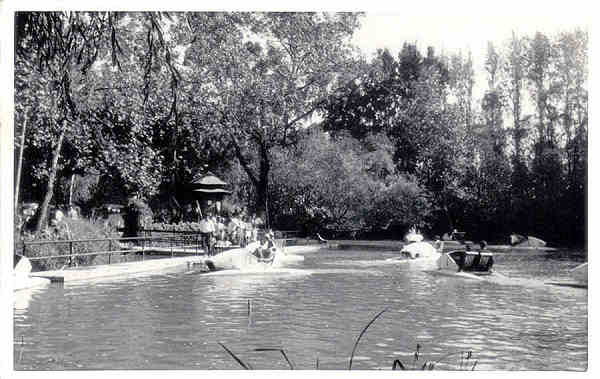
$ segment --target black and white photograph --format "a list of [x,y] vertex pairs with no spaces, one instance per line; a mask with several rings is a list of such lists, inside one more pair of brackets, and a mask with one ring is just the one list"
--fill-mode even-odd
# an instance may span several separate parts
[[451,372],[527,372],[545,376],[571,372],[591,376],[588,249],[593,251],[593,203],[588,162],[591,4],[579,1],[440,2],[388,5],[361,3],[245,3],[137,2],[1,2],[3,95],[1,101],[2,225],[2,376],[9,378],[33,375],[142,375],[171,372],[198,375],[240,374],[249,369],[263,375],[301,370],[303,377],[338,372],[428,371],[417,375],[447,375]]

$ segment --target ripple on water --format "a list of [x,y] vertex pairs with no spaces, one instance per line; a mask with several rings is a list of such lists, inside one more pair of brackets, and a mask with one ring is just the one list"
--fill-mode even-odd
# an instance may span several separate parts
[[[23,335],[26,343],[22,363],[17,368],[46,370],[63,366],[90,368],[154,369],[159,368],[240,369],[238,365],[215,341],[222,342],[240,356],[261,368],[288,368],[280,356],[250,353],[260,346],[282,346],[298,367],[313,369],[317,355],[322,369],[345,369],[348,365],[348,356],[359,333],[378,311],[390,309],[373,323],[365,335],[354,360],[358,369],[390,368],[394,357],[410,361],[419,342],[424,359],[434,360],[459,350],[472,350],[478,369],[585,369],[587,365],[587,293],[540,286],[544,279],[531,272],[529,280],[492,283],[431,276],[416,265],[385,262],[390,253],[337,251],[332,255],[313,254],[296,268],[266,273],[224,272],[194,275],[178,274],[46,289],[40,296],[32,296],[19,308],[15,305],[15,352],[20,351],[18,336]],[[535,270],[548,264],[545,260],[512,261],[507,257],[502,260],[502,266],[522,270]],[[456,369],[457,358],[453,357],[435,368]],[[45,362],[59,350],[61,362]],[[252,301],[252,317],[247,316],[248,299]]]

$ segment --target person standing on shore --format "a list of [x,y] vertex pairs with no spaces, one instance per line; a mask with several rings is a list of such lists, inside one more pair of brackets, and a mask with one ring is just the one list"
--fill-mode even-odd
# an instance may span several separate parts
[[210,215],[206,215],[200,222],[199,228],[202,235],[202,241],[203,249],[205,250],[206,254],[211,255],[211,240],[212,234],[214,230],[214,226],[209,216]]

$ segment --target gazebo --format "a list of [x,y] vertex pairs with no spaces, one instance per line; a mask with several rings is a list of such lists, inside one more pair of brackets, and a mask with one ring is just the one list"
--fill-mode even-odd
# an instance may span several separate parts
[[193,201],[197,201],[201,209],[202,215],[205,215],[208,210],[214,209],[217,213],[220,213],[221,207],[221,203],[225,195],[230,195],[232,192],[226,188],[228,188],[228,184],[209,171],[203,171],[196,174],[188,185],[187,191]]

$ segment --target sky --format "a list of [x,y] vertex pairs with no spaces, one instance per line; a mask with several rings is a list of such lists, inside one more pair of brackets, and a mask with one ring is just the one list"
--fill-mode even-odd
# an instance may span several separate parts
[[[483,11],[477,8],[472,9],[456,7],[452,8],[441,8],[429,16],[425,7],[416,7],[407,11],[378,9],[367,12],[361,23],[361,27],[355,34],[352,41],[370,59],[378,49],[387,48],[396,57],[405,42],[414,43],[424,55],[428,46],[434,46],[437,55],[441,52],[448,54],[462,52],[464,57],[470,49],[473,58],[476,78],[475,98],[482,96],[486,83],[482,73],[489,40],[499,49],[510,37],[513,31],[519,36],[533,36],[537,30],[551,36],[561,31],[570,31],[576,27],[589,28],[590,23],[588,18],[590,13],[582,11],[583,7],[577,7],[578,1],[571,2],[568,9],[552,7],[552,1],[548,2],[548,7],[541,10],[521,6],[519,13],[506,14],[504,7],[511,8],[511,1],[507,1],[497,13],[490,9]],[[427,6],[432,7],[432,3],[428,2]]]
[[485,50],[489,40],[496,42],[505,41],[514,30],[518,35],[530,35],[538,31],[552,34],[561,30],[569,30],[576,26],[584,27],[589,23],[586,19],[587,14],[567,14],[558,15],[553,12],[542,13],[538,16],[524,12],[516,16],[499,13],[494,15],[484,14],[480,12],[467,12],[461,15],[433,16],[409,14],[397,11],[368,11],[360,29],[355,35],[354,41],[364,52],[370,52],[379,47],[387,47],[395,53],[401,48],[404,41],[418,42],[420,46],[424,48],[428,45],[432,45],[437,48],[451,51],[455,50],[471,48],[474,53],[480,50]]

